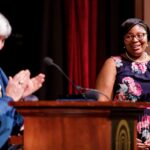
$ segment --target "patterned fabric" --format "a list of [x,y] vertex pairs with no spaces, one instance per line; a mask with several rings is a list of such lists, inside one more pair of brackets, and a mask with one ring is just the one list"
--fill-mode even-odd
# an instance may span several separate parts
[[134,101],[132,102],[141,101],[150,101],[150,61],[146,62],[133,62],[128,60],[121,56],[115,56],[117,57],[112,57],[115,63],[117,71],[116,80],[114,88],[114,100],[117,101]]
[[[139,101],[150,101],[150,61],[142,63],[133,62],[128,60],[123,57],[119,56],[115,57],[112,57],[116,65],[117,73],[114,91],[114,101],[130,101],[134,102]],[[150,138],[150,108],[145,109],[145,110],[143,115],[139,116],[137,126],[137,137],[143,141],[141,142],[144,142]]]
[[145,109],[144,115],[139,116],[138,122],[137,125],[137,131],[138,135],[137,133],[138,138],[142,140],[143,143],[150,138],[150,108],[146,108],[148,109]]
[[8,139],[12,133],[15,134],[20,130],[20,128],[23,124],[23,120],[22,116],[18,113],[16,111],[14,108],[9,106],[8,103],[9,102],[13,100],[11,98],[7,96],[5,91],[8,81],[8,80],[5,74],[1,68],[0,69],[0,149],[7,149],[3,147],[5,146],[6,148],[6,144]]

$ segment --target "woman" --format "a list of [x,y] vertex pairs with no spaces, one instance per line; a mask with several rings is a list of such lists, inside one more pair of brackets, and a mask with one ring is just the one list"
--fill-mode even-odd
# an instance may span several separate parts
[[[11,134],[17,134],[23,124],[23,121],[22,116],[19,115],[14,108],[9,106],[8,103],[8,102],[13,101],[18,101],[21,99],[23,99],[39,89],[42,85],[45,79],[45,75],[41,73],[36,76],[32,78],[30,78],[30,71],[28,70],[22,70],[13,77],[9,77],[9,79],[8,80],[2,69],[0,67],[0,149],[8,149],[6,142]],[[0,49],[2,49],[4,47],[5,41],[10,35],[12,29],[10,24],[6,17],[0,13]]]
[[[122,53],[118,56],[114,56],[107,59],[102,68],[102,69],[99,74],[96,83],[96,89],[97,89],[108,96],[110,100],[119,101],[134,101],[132,102],[141,101],[150,101],[150,56],[147,54],[146,49],[148,47],[148,43],[150,40],[150,30],[148,26],[140,19],[136,18],[131,18],[123,22],[120,29],[120,38],[122,46]],[[145,149],[150,146],[150,142],[146,141],[144,144],[139,138],[137,144],[139,148],[141,148]],[[98,101],[108,101],[104,96],[100,96]]]

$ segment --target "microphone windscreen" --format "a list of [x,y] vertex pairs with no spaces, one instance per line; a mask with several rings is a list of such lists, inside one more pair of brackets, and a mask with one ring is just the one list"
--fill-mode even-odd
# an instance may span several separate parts
[[95,91],[91,90],[89,90],[84,93],[84,94],[87,99],[92,99],[97,100],[99,96],[99,93]]
[[46,65],[53,65],[53,60],[49,57],[45,57],[44,60],[43,60]]

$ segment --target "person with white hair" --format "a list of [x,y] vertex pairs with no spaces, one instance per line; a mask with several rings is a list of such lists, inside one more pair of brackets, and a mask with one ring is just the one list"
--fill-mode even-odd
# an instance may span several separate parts
[[[18,101],[30,95],[42,87],[42,85],[45,80],[45,76],[43,73],[39,73],[36,77],[30,78],[30,72],[28,69],[24,70],[22,70],[14,76],[12,77],[7,78],[1,67],[0,69],[0,150],[4,149],[8,149],[7,144],[8,139],[11,135],[12,134],[17,134],[20,130],[23,124],[23,117],[18,113],[17,113],[16,109],[8,104],[11,101]],[[11,35],[12,29],[12,28],[7,18],[1,13],[0,14],[0,49],[4,48],[5,40]]]

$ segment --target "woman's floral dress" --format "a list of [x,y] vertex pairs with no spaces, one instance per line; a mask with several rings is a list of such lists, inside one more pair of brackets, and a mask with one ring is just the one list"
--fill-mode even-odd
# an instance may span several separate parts
[[[121,56],[114,56],[116,57],[112,57],[115,63],[117,71],[116,79],[114,89],[114,101],[129,101],[134,102],[141,101],[150,102],[150,61],[144,62],[134,62],[127,59]],[[150,108],[148,109],[146,109],[143,116],[139,117],[139,121],[137,125],[137,129],[139,138],[141,138],[143,142],[150,137]]]

